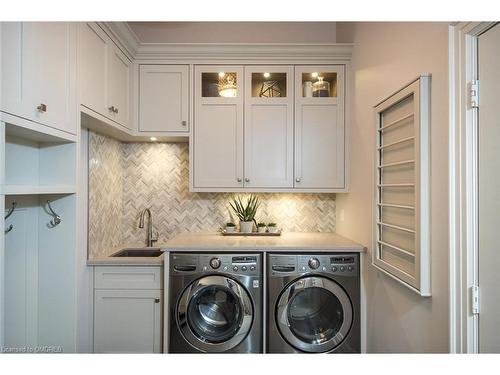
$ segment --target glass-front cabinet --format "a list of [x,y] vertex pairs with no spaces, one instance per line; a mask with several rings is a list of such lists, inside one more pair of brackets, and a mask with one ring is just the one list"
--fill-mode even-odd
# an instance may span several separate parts
[[245,123],[244,142],[245,148],[244,163],[245,187],[255,187],[271,189],[284,188],[293,188],[293,66],[246,66],[245,71]]
[[262,191],[339,192],[347,190],[346,167],[346,143],[344,117],[344,85],[345,65],[194,65],[194,121],[191,139],[191,163],[192,167],[190,187],[192,191]]
[[194,73],[195,92],[194,109],[194,124],[192,138],[193,145],[192,152],[193,173],[193,187],[217,190],[243,188],[243,66],[224,66],[196,65]]
[[329,66],[295,66],[295,156],[294,187],[302,189],[329,190],[342,190],[346,188],[345,167],[345,154],[344,93],[344,65],[331,65]]

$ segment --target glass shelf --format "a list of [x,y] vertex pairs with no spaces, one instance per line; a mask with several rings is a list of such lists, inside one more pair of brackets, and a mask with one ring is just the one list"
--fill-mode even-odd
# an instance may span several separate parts
[[251,82],[252,97],[268,98],[283,97],[287,97],[287,73],[269,72],[253,72]]
[[202,97],[221,97],[232,98],[237,97],[238,93],[238,78],[236,72],[202,72]]
[[337,97],[337,73],[331,72],[310,72],[302,73],[302,97]]

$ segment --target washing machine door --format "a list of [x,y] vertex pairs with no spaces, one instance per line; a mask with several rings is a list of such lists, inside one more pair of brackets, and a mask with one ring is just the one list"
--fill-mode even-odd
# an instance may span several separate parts
[[178,302],[177,309],[177,323],[184,337],[192,346],[201,351],[216,353],[223,352],[235,347],[245,339],[252,326],[254,311],[251,299],[246,289],[237,281],[229,277],[215,275],[200,278],[191,283],[183,292]]
[[276,321],[280,332],[285,340],[298,350],[315,353],[328,352],[334,349],[345,339],[351,328],[353,316],[353,308],[350,300],[343,288],[333,281],[327,278],[318,276],[310,276],[297,280],[288,286],[282,293],[276,305]]

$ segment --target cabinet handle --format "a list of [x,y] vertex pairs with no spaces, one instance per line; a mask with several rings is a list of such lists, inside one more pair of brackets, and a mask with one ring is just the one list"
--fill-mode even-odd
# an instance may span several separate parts
[[155,298],[154,301],[156,303],[160,303],[160,299],[159,298]]
[[238,177],[237,180],[237,182],[242,182],[242,178]]
[[250,182],[250,179],[249,178],[245,178],[245,182]]
[[119,110],[118,112],[118,107],[115,107],[114,113],[117,114],[118,114]]
[[108,110],[114,113],[117,113],[115,111],[115,107],[114,106],[110,106],[109,108],[108,106]]
[[181,122],[182,126],[187,126],[187,121],[184,120]]
[[301,178],[297,178],[294,180],[298,183],[302,182],[301,181]]
[[41,103],[38,107],[37,105],[37,110],[42,113],[45,113],[47,111],[47,107],[46,104]]

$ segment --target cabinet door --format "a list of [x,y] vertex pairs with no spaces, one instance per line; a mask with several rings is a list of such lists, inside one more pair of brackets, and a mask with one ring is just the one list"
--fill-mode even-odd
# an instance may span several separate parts
[[131,64],[130,60],[114,45],[110,45],[108,57],[108,94],[106,116],[115,121],[126,128],[130,128],[129,117],[130,84]]
[[344,118],[344,66],[296,66],[295,71],[296,82],[295,101],[295,188],[306,189],[345,189],[345,141]]
[[2,24],[2,42],[6,44],[2,46],[2,77],[8,77],[2,84],[2,97],[6,104],[1,106],[5,111],[54,128],[76,134],[76,108],[75,104],[76,84],[76,24],[67,22],[22,22],[24,23]]
[[236,66],[196,66],[195,71],[195,118],[193,132],[194,188],[243,188],[243,109],[242,86],[243,68]]
[[79,38],[80,44],[79,48],[80,104],[100,114],[107,115],[107,103],[106,99],[108,47],[111,42],[102,29],[97,25],[93,23],[84,23],[80,25],[80,33]]
[[189,67],[186,65],[140,65],[140,71],[139,84],[140,88],[139,97],[139,131],[144,132],[188,132],[188,110],[189,96],[188,87]]
[[161,316],[161,290],[95,290],[94,320],[94,353],[160,353],[162,337]]
[[245,172],[244,186],[259,188],[293,188],[293,67],[281,66],[253,66],[245,68],[245,136],[244,140],[245,148],[244,168]]

